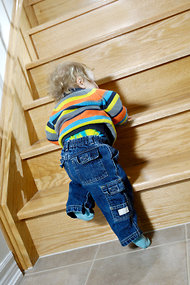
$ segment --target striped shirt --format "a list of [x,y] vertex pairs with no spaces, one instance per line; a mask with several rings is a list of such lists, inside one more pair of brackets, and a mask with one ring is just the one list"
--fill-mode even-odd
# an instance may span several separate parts
[[119,96],[116,92],[112,91],[105,90],[99,89],[82,89],[78,88],[73,92],[68,95],[58,102],[53,111],[46,126],[46,135],[48,140],[53,143],[59,145],[63,146],[64,140],[71,138],[77,134],[81,133],[87,130],[91,130],[85,133],[89,134],[89,135],[94,133],[101,134],[106,134],[108,136],[111,143],[115,141],[117,134],[116,135],[115,125],[121,125],[125,123],[128,118],[127,111],[126,107],[123,106]]

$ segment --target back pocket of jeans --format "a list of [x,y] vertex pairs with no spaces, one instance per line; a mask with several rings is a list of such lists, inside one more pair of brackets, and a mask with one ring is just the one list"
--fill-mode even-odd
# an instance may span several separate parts
[[109,205],[113,219],[116,222],[123,221],[129,219],[131,214],[131,208],[127,195],[123,181],[120,179],[115,179],[117,180],[112,181],[101,187],[102,190],[104,194],[105,195]]
[[76,173],[79,177],[80,180],[82,184],[90,184],[98,181],[108,176],[107,172],[103,163],[101,155],[98,149],[97,148],[95,149],[89,150],[81,154],[74,158],[73,162]]

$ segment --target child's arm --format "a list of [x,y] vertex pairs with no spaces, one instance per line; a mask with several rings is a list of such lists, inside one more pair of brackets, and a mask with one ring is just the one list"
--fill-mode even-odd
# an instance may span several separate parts
[[120,97],[117,92],[111,91],[106,91],[104,95],[103,96],[103,108],[106,113],[108,113],[112,120],[115,125],[122,125],[126,123],[127,123],[128,119],[127,109],[126,108],[122,103]]
[[58,136],[55,130],[55,128],[53,124],[49,121],[46,126],[46,136],[49,141],[57,145],[59,145],[58,140]]

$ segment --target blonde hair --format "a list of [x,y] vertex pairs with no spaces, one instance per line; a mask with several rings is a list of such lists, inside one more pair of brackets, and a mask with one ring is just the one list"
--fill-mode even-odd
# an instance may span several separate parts
[[86,80],[91,81],[93,80],[93,74],[91,70],[85,65],[77,62],[65,62],[67,63],[62,63],[57,66],[50,76],[50,82],[49,95],[56,101],[58,101],[62,99],[65,95],[70,93],[72,88],[74,88],[78,87],[77,83],[76,81],[78,76],[80,76],[84,79],[88,79]]

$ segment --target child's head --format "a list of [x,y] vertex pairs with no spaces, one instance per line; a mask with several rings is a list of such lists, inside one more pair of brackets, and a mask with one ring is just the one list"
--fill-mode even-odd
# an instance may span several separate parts
[[65,62],[67,63],[62,63],[57,66],[52,74],[51,73],[50,80],[50,94],[54,99],[54,100],[58,101],[71,92],[71,89],[79,87],[84,89],[87,88],[98,88],[97,84],[94,81],[94,76],[92,71],[83,64],[75,62]]

